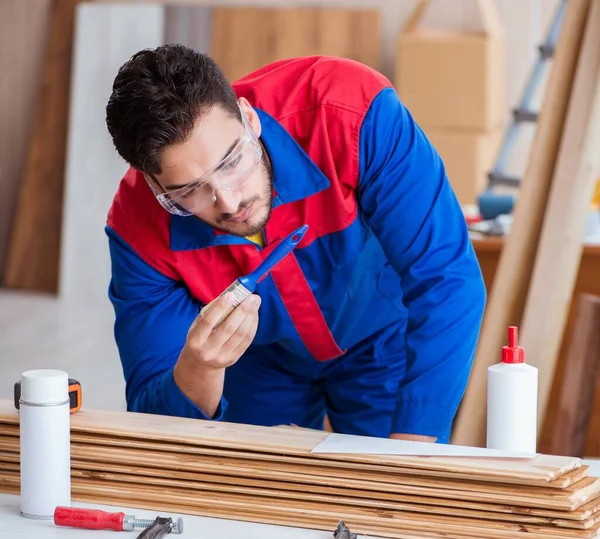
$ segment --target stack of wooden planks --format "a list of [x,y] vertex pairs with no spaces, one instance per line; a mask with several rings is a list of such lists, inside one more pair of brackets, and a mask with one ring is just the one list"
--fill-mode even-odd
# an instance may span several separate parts
[[[312,452],[329,433],[285,427],[260,427],[124,412],[82,410],[71,416],[72,493],[74,501],[156,510],[165,513],[191,514],[333,531],[341,518],[356,533],[389,538],[502,538],[525,537],[532,539],[597,537],[600,527],[600,482],[578,458],[540,455],[533,459],[454,458],[322,453]],[[0,491],[19,494],[19,416],[10,401],[0,401]]]

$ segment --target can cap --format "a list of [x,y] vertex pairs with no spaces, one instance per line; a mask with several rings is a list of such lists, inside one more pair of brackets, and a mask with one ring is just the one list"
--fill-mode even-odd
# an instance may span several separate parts
[[69,402],[68,373],[59,370],[49,369],[37,369],[23,372],[21,376],[21,401],[25,403],[40,405],[54,405]]
[[524,348],[518,345],[518,329],[515,325],[508,328],[508,346],[504,346],[502,349],[502,363],[507,363],[512,364],[525,362],[525,355]]

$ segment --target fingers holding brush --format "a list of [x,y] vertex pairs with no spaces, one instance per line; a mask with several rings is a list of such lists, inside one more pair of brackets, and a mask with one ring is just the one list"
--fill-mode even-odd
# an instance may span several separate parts
[[[212,347],[219,348],[221,354],[224,362],[229,363],[228,357],[234,349],[229,343],[233,340],[234,343],[238,343],[244,338],[254,319],[258,320],[258,312],[260,305],[262,299],[258,296],[253,294],[248,297],[216,328],[206,342]],[[236,362],[239,356],[234,359]]]
[[188,343],[194,341],[203,346],[205,342],[210,336],[218,325],[234,310],[234,301],[230,292],[219,297],[204,307],[191,325],[188,334]]
[[[248,328],[252,328],[254,319],[258,320],[258,311],[261,301],[259,296],[252,294],[239,305],[233,309],[231,298],[226,295],[219,298],[202,310],[188,331],[187,339],[185,347],[187,356],[192,356],[198,367],[217,369],[225,368],[235,363],[242,356],[243,351],[236,356],[233,352],[239,343],[247,340]],[[232,338],[234,343],[224,347]],[[255,335],[251,335],[250,343]]]
[[258,305],[254,310],[249,312],[237,329],[224,344],[221,349],[224,357],[230,357],[237,358],[241,357],[251,344],[257,332],[259,318],[258,315]]

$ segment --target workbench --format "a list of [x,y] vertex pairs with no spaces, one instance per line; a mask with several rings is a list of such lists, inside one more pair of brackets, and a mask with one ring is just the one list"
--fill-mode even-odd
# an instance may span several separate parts
[[[333,529],[329,532],[228,520],[166,513],[100,505],[93,505],[74,502],[72,505],[79,507],[91,507],[112,512],[121,511],[139,518],[153,519],[157,516],[174,517],[181,516],[184,521],[184,532],[180,535],[173,534],[166,536],[173,539],[252,539],[333,539]],[[1,539],[87,539],[135,539],[141,530],[130,532],[118,532],[107,530],[86,530],[54,526],[53,521],[40,521],[25,519],[19,515],[19,496],[0,493],[0,520],[2,524]],[[370,535],[368,539],[381,539]]]

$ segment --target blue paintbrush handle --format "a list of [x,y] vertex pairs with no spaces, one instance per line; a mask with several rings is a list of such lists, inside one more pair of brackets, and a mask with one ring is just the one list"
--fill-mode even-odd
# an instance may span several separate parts
[[251,292],[253,293],[260,278],[269,271],[287,255],[291,252],[302,239],[308,229],[308,225],[303,225],[284,239],[254,271],[247,275],[239,278],[238,281]]

